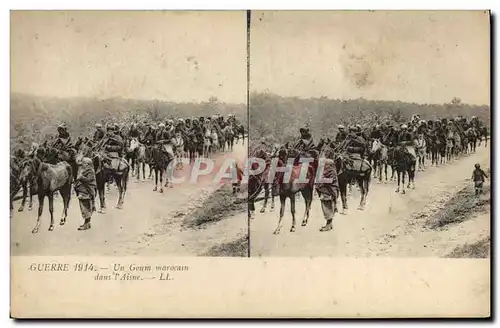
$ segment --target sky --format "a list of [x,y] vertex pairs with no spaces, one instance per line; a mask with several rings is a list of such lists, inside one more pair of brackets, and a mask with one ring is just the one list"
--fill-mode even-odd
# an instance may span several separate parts
[[217,12],[117,11],[113,12],[81,11],[12,11],[11,16],[11,92],[15,92],[46,96],[66,97],[77,96],[103,98],[118,97],[138,99],[156,99],[176,102],[205,101],[214,96],[223,102],[246,103],[247,85],[247,57],[246,16],[245,11]]
[[266,91],[284,96],[294,96],[306,98],[326,96],[330,98],[352,99],[361,97],[376,100],[397,100],[421,103],[448,103],[456,96],[466,103],[482,105],[490,103],[490,30],[488,13],[481,11],[404,12],[400,11],[353,11],[257,12],[252,13],[251,34],[251,60],[250,91]]

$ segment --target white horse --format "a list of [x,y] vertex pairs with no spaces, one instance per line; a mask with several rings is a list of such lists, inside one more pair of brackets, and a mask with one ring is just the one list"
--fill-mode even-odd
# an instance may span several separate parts
[[216,130],[214,128],[211,133],[211,138],[212,142],[211,153],[213,154],[217,152],[219,147],[218,135]]
[[421,136],[420,134],[419,138],[415,139],[414,144],[415,142],[416,153],[417,157],[418,169],[420,171],[424,171],[425,169],[425,162],[427,146],[425,139],[422,134]]
[[210,154],[211,144],[212,146],[212,141],[211,139],[212,133],[209,127],[207,127],[204,135],[203,152],[204,156],[208,158]]
[[142,166],[142,171],[143,177],[142,181],[145,181],[145,176],[146,154],[146,149],[145,145],[139,142],[138,138],[131,138],[130,142],[129,151],[130,152],[136,152],[136,172],[135,172],[137,179],[137,183],[140,179],[140,169]]
[[182,158],[184,157],[184,138],[183,140],[182,135],[179,131],[172,140],[175,148],[175,155],[178,161],[179,161],[176,166],[176,169],[178,169],[182,170],[183,168]]

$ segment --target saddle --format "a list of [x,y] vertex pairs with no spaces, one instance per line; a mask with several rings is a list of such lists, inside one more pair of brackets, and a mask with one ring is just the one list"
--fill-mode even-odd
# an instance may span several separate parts
[[120,171],[123,170],[129,166],[129,165],[126,161],[121,158],[117,152],[110,152],[103,154],[101,162],[103,168],[110,170]]
[[365,159],[363,159],[359,153],[349,153],[345,161],[344,160],[345,170],[347,171],[354,172],[358,172],[361,174],[359,175],[364,174],[367,170],[372,170],[372,167],[370,163]]

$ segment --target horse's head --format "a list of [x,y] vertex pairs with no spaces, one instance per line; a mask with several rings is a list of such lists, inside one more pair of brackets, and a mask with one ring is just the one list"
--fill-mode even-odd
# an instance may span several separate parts
[[371,153],[376,153],[382,146],[382,145],[381,141],[377,138],[376,138],[374,139],[373,139],[371,147]]
[[37,163],[35,159],[26,159],[21,163],[19,179],[20,182],[24,182],[29,180],[36,172],[36,163]]
[[136,150],[140,145],[138,138],[134,137],[130,139],[129,147],[129,151],[132,152]]

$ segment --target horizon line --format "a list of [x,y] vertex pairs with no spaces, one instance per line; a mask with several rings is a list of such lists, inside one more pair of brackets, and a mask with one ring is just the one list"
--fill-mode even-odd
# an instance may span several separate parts
[[[250,92],[250,98],[254,94],[262,94],[284,98],[297,98],[303,100],[315,100],[325,98],[328,100],[347,101],[351,101],[362,100],[370,102],[398,102],[410,104],[425,105],[442,105],[451,104],[451,99],[449,102],[437,103],[424,103],[413,101],[402,100],[376,99],[370,99],[362,97],[352,98],[333,98],[329,96],[312,96],[308,97],[300,96],[294,96],[286,95],[286,96],[266,90],[258,91],[255,90]],[[478,104],[462,102],[458,105],[463,105],[480,107],[485,106],[491,109],[491,106],[488,104]]]

